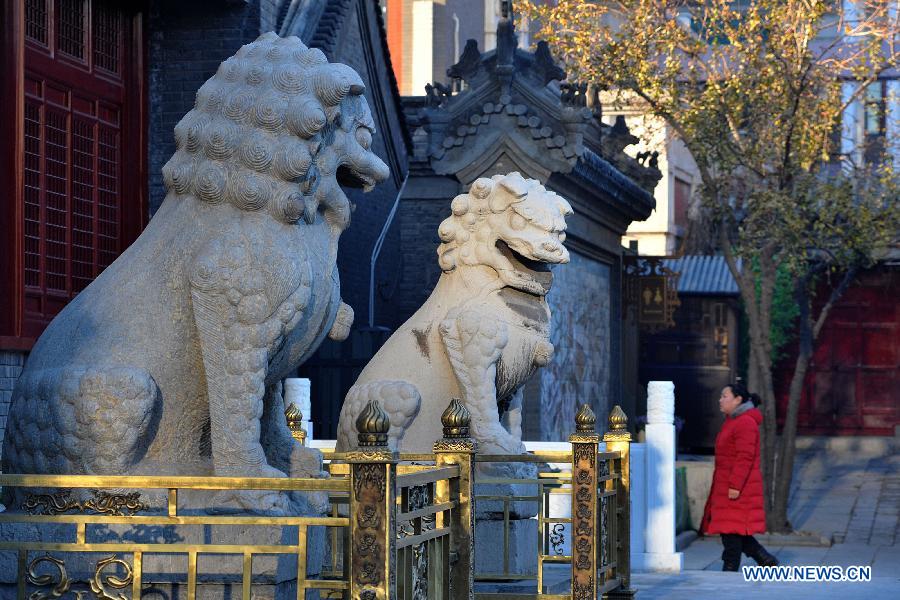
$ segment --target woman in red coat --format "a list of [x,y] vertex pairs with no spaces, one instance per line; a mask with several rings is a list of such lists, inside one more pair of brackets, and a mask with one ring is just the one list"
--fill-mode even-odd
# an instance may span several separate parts
[[752,535],[766,531],[762,478],[760,470],[760,441],[759,426],[762,421],[762,415],[756,407],[757,398],[740,383],[727,385],[723,390],[719,400],[720,410],[727,416],[715,442],[715,471],[700,530],[706,534],[720,534],[724,548],[722,556],[724,571],[738,571],[742,552],[764,567],[780,564]]

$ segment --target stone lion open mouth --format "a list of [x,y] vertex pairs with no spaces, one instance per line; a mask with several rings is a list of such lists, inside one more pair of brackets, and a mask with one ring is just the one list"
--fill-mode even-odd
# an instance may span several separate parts
[[353,170],[349,165],[343,165],[338,168],[336,175],[337,182],[344,187],[362,189],[369,192],[374,186],[376,182],[374,177],[364,173]]
[[542,293],[536,293],[533,285],[517,285],[513,282],[512,286],[521,291],[537,296],[547,295],[551,287],[553,276],[551,270],[551,264],[543,261],[529,258],[511,248],[504,240],[497,240],[496,245],[499,252],[513,264],[517,273],[524,279],[540,286]]

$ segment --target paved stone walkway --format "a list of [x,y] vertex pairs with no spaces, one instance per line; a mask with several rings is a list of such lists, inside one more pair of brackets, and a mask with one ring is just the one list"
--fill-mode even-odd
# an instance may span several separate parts
[[[873,567],[873,577],[886,577],[900,580],[900,545],[877,545],[854,543],[842,543],[827,547],[805,546],[770,546],[766,548],[779,559],[782,564],[796,565],[849,566],[867,565]],[[721,556],[722,546],[718,538],[700,538],[684,550],[684,571],[721,571],[722,565]],[[752,565],[756,563],[744,556],[742,565]],[[900,587],[896,597],[900,599]]]
[[850,452],[807,452],[799,455],[795,471],[794,484],[789,506],[789,518],[795,529],[819,533],[837,543],[868,544],[889,546],[900,543],[900,460],[900,454],[873,457],[857,456]]

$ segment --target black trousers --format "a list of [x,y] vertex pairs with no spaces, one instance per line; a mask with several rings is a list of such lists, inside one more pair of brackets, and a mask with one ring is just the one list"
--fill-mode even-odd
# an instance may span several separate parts
[[751,535],[729,534],[721,534],[721,538],[724,548],[722,555],[722,559],[725,564],[739,565],[742,552],[749,557],[754,558],[759,555],[759,551],[764,549],[760,543]]

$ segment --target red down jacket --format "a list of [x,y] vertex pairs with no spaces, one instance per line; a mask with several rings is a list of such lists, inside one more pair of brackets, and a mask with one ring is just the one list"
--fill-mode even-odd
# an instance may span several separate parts
[[[712,484],[700,530],[707,534],[733,534],[750,535],[764,532],[766,528],[762,479],[760,468],[760,441],[759,426],[763,418],[761,412],[754,407],[736,417],[726,419],[716,439],[715,448],[715,467]],[[728,488],[739,489],[740,495],[735,501],[728,498]]]

